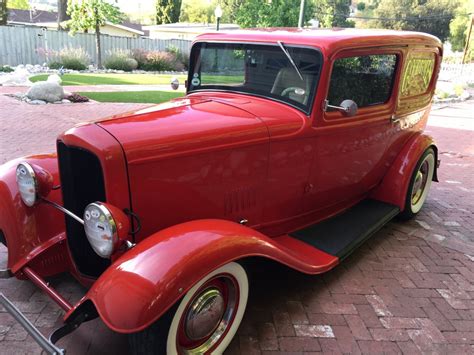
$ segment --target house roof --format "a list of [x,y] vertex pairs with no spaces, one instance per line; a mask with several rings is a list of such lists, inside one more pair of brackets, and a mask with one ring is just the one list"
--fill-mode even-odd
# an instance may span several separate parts
[[8,9],[8,22],[12,23],[25,24],[53,22],[57,21],[57,12],[53,12],[38,10],[30,10]]
[[[47,27],[53,23],[56,23],[58,15],[57,12],[46,11],[40,10],[27,10],[9,9],[8,14],[8,22],[12,24],[20,24],[39,25]],[[142,29],[142,25],[140,24],[132,23],[128,21],[124,21],[120,24],[114,24],[107,22],[107,26],[108,25],[115,27],[134,33],[141,35],[147,34]]]

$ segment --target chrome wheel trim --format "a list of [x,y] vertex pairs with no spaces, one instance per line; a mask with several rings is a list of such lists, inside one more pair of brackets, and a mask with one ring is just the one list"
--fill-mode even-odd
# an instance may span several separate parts
[[420,165],[417,172],[410,196],[410,204],[412,213],[418,213],[421,209],[426,199],[428,192],[430,188],[434,172],[435,161],[434,154],[429,153],[424,159]]
[[[210,273],[190,289],[182,299],[174,316],[168,333],[167,346],[167,354],[171,355],[180,354],[201,354],[205,353],[214,354],[222,354],[233,338],[240,324],[244,314],[248,297],[248,279],[244,269],[238,263],[231,262]],[[205,284],[211,280],[222,274],[228,274],[234,279],[237,286],[236,303],[231,322],[207,351],[201,347],[203,343],[192,349],[183,349],[178,346],[178,339],[181,320],[186,316],[190,304],[196,299],[196,295],[201,295],[203,289],[206,289]]]
[[[184,327],[182,331],[185,335],[185,344],[180,343],[180,338],[181,332],[178,332],[177,344],[178,352],[184,354],[203,354],[207,353],[216,346],[227,332],[233,321],[238,307],[238,294],[239,288],[237,282],[231,275],[225,274],[221,274],[207,281],[202,290],[198,291],[197,295],[187,307],[187,311],[184,315],[184,319],[180,320],[180,327]],[[212,286],[213,281],[217,282],[221,285],[222,289]],[[189,345],[190,341],[196,344]],[[208,282],[211,286],[207,287]]]
[[193,302],[185,317],[184,324],[184,330],[188,338],[195,341],[208,337],[214,332],[223,318],[226,308],[224,297],[218,288],[212,287],[203,291]]

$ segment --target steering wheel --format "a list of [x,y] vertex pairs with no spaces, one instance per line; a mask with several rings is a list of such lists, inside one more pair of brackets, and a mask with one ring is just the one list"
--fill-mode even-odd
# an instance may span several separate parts
[[[302,88],[294,86],[284,89],[281,93],[281,96],[285,96],[289,94],[291,92],[293,92],[299,95],[304,95],[305,94],[305,90]],[[301,94],[298,93],[298,90],[301,93]]]

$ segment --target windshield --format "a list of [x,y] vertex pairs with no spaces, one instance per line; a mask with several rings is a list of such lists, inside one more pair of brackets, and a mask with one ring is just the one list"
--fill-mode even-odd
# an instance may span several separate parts
[[275,100],[287,103],[309,113],[314,98],[322,62],[322,55],[315,49],[290,46],[285,44],[283,49],[278,45],[269,45],[234,43],[208,43],[202,42],[194,45],[191,54],[191,63],[188,81],[188,92],[200,90],[221,90],[239,92],[266,97]]

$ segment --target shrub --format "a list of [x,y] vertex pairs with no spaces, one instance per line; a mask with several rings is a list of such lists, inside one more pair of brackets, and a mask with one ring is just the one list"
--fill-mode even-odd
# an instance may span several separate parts
[[463,94],[464,90],[464,86],[461,84],[457,84],[455,85],[454,86],[454,94],[458,97],[459,97]]
[[131,52],[131,57],[137,61],[137,68],[140,69],[144,69],[146,65],[147,61],[147,57],[148,51],[140,48],[136,48],[138,49],[133,49]]
[[73,103],[75,103],[88,102],[89,100],[90,99],[77,93],[73,93],[65,97],[67,99]]
[[187,71],[189,64],[189,55],[182,52],[178,47],[171,45],[167,48],[167,50],[166,51],[171,53],[176,57],[176,61],[180,63],[176,69],[174,70],[181,70],[186,69]]
[[438,89],[436,91],[436,95],[437,95],[439,99],[445,99],[449,97],[449,93]]
[[87,52],[82,48],[66,47],[59,51],[51,50],[47,50],[43,48],[38,48],[37,53],[39,56],[44,57],[46,61],[49,68],[54,69],[59,69],[62,67],[66,69],[77,70],[85,70],[90,62],[90,58]]
[[14,71],[14,69],[7,65],[2,65],[4,66],[0,66],[0,72],[2,72],[9,73]]
[[189,70],[189,63],[190,59],[189,54],[185,53],[181,53],[181,62],[184,70]]
[[85,70],[90,62],[90,58],[87,52],[82,48],[74,48],[71,47],[62,49],[59,53],[59,58],[62,65],[65,69],[78,70]]
[[63,64],[59,62],[53,61],[55,62],[50,62],[48,63],[48,67],[51,69],[55,69],[55,70],[59,69],[63,67]]
[[130,71],[137,69],[138,63],[132,56],[132,55],[129,51],[118,49],[119,50],[109,51],[108,56],[104,62],[104,67],[108,69]]
[[149,51],[146,57],[146,63],[144,67],[145,70],[156,71],[163,71],[182,70],[183,68],[182,64],[177,61],[176,57],[173,53],[160,51]]

